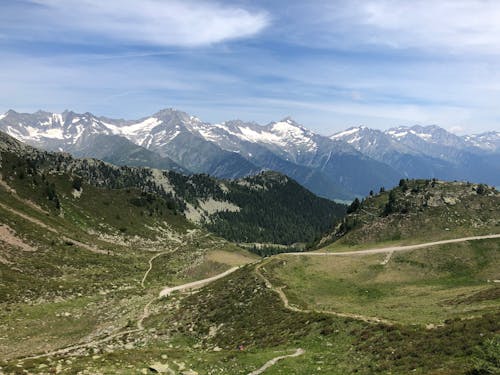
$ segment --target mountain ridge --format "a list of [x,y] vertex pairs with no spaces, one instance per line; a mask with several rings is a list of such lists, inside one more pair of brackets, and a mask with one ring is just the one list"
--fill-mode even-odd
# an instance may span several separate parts
[[[264,170],[275,169],[295,179],[304,186],[317,194],[332,199],[349,200],[382,186],[391,187],[402,177],[472,180],[500,185],[500,177],[495,177],[500,159],[500,134],[494,131],[481,134],[460,137],[434,125],[428,126],[396,127],[384,131],[361,127],[353,127],[328,137],[313,132],[289,117],[265,125],[237,120],[211,124],[185,112],[166,107],[152,115],[135,120],[113,119],[88,113],[80,114],[67,110],[59,114],[41,111],[32,114],[20,113],[10,110],[0,117],[0,129],[21,140],[49,150],[69,152],[79,157],[97,157],[107,161],[124,165],[148,166],[188,173],[207,173],[220,178],[238,178],[256,174]],[[94,144],[101,145],[97,150]]]

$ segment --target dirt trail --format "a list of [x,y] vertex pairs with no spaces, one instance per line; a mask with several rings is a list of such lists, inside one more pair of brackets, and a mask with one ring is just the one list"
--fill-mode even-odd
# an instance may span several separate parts
[[16,190],[14,189],[3,180],[1,174],[0,175],[0,187],[4,188],[7,192],[11,194],[14,198],[23,203],[40,212],[45,214],[49,214],[49,212],[38,205],[32,201],[28,199],[25,199],[21,197],[17,194]]
[[14,230],[7,225],[0,224],[0,241],[4,242],[9,245],[16,247],[24,251],[31,252],[36,251],[37,249],[24,241],[23,239],[18,236]]
[[183,291],[198,288],[217,280],[226,276],[236,271],[240,267],[233,267],[217,275],[204,279],[173,287],[166,287],[160,292],[159,297],[165,297],[175,291]]
[[[159,298],[164,297],[175,291],[182,291],[201,287],[226,276],[236,271],[240,267],[233,267],[215,276],[201,280],[173,287],[166,287],[160,292],[159,296],[152,299],[144,305],[143,310],[137,321],[137,328],[118,332],[106,337],[88,342],[74,345],[64,348],[58,349],[54,351],[27,357],[23,357],[23,359],[33,359],[56,355],[63,354],[76,350],[94,346],[107,342],[119,337],[144,330],[143,322],[149,315],[149,306]],[[403,246],[336,253],[283,253],[278,256],[289,255],[316,255],[320,256],[331,255],[354,255],[371,254],[418,249],[441,244],[452,243],[492,238],[500,238],[500,234],[492,235],[468,237],[450,240],[439,241],[416,245]],[[255,266],[255,272],[264,282],[267,287],[275,291],[283,302],[285,307],[293,312],[309,313],[313,312],[329,314],[342,317],[347,317],[361,320],[372,323],[379,323],[392,324],[392,322],[382,319],[374,317],[368,317],[355,314],[348,314],[329,311],[313,310],[301,309],[290,305],[287,297],[281,288],[274,287],[268,279],[261,273],[260,268],[269,262],[271,259],[266,259]],[[304,354],[303,349],[298,349],[295,353],[288,355],[276,357],[267,362],[260,368],[248,375],[259,375],[282,359],[290,357],[294,357]],[[171,250],[154,255],[149,261],[150,266],[141,281],[141,285],[144,289],[144,283],[148,275],[152,268],[154,259],[173,250]],[[3,207],[10,211],[15,211],[8,208],[1,204],[0,207]],[[33,218],[27,217],[28,221]]]
[[149,309],[152,303],[156,301],[159,298],[153,298],[144,306],[142,314],[140,316],[137,321],[137,330],[144,330],[143,321],[150,315],[150,311]]
[[149,267],[147,271],[145,273],[141,281],[141,286],[144,290],[145,289],[145,285],[144,284],[146,279],[153,267],[153,261],[160,256],[175,252],[176,251],[181,247],[179,246],[172,250],[170,250],[164,251],[157,254],[150,258],[148,262],[149,263]]
[[19,358],[24,360],[27,359],[35,359],[62,354],[66,354],[72,351],[85,348],[96,346],[100,344],[108,342],[118,337],[123,336],[127,334],[134,333],[139,331],[139,328],[130,330],[119,332],[103,338],[84,343],[74,345],[49,352],[31,356]]
[[248,374],[249,375],[259,375],[261,374],[270,367],[274,365],[279,361],[284,359],[293,357],[297,357],[304,354],[305,352],[303,349],[299,348],[292,354],[286,355],[276,357],[268,361],[260,368]]
[[359,314],[343,313],[334,311],[326,310],[318,310],[304,309],[294,306],[290,305],[289,301],[285,293],[283,292],[282,287],[277,287],[273,286],[271,282],[263,274],[260,269],[269,262],[269,260],[260,263],[255,267],[255,271],[258,276],[263,280],[267,288],[271,289],[278,294],[283,303],[285,308],[289,310],[294,312],[307,313],[319,313],[354,319],[364,321],[368,323],[383,323],[387,325],[393,325],[394,323],[388,320],[381,318],[361,315]]
[[[337,256],[360,255],[385,253],[389,253],[381,264],[386,265],[391,258],[394,252],[398,252],[418,249],[445,244],[487,239],[500,238],[500,234],[466,237],[455,239],[437,241],[420,244],[403,246],[399,246],[343,252],[292,252],[279,254],[278,257],[285,256]],[[265,264],[269,263],[269,259],[260,262],[255,268],[255,273],[264,281],[266,286],[274,291],[278,294],[284,305],[287,309],[295,312],[308,313],[314,312],[328,314],[342,317],[346,317],[364,321],[370,323],[383,323],[391,326],[393,322],[382,318],[366,316],[357,314],[343,313],[325,310],[315,310],[303,309],[290,305],[287,297],[281,287],[275,287],[264,275],[260,270]]]
[[14,214],[41,227],[48,230],[49,231],[54,233],[58,233],[59,232],[55,229],[47,225],[41,221],[28,215],[16,210],[1,203],[0,204],[0,208],[1,208]]
[[92,252],[101,254],[114,255],[114,252],[113,252],[109,250],[103,250],[98,248],[81,242],[65,236],[61,237],[66,241],[74,244],[77,246],[85,249]]
[[488,235],[466,237],[454,239],[437,241],[413,245],[397,246],[352,251],[340,252],[291,252],[279,254],[280,255],[313,256],[329,256],[352,255],[379,254],[377,253],[396,252],[405,251],[435,246],[445,244],[464,242],[476,240],[500,238],[500,234],[492,234]]
[[[148,317],[150,312],[149,309],[152,303],[156,301],[159,297],[155,297],[145,304],[141,314],[137,320],[137,329],[131,329],[114,333],[101,339],[98,339],[87,342],[74,345],[59,349],[53,351],[31,356],[23,357],[21,359],[34,359],[57,355],[66,354],[75,350],[87,348],[96,346],[100,344],[108,342],[116,338],[129,334],[139,332],[144,330],[143,321]],[[150,259],[149,262],[150,267],[146,272],[141,282],[142,289],[144,287],[144,282],[148,274],[152,268],[152,261],[161,255],[171,252],[171,249],[170,251],[159,253]]]
[[[94,340],[87,342],[78,344],[48,352],[32,356],[22,357],[22,359],[34,359],[57,355],[66,354],[75,350],[97,346],[97,345],[108,342],[114,339],[128,334],[140,332],[144,330],[143,322],[150,315],[150,306],[160,298],[166,296],[174,291],[180,291],[197,288],[205,285],[211,282],[221,278],[237,270],[240,267],[234,267],[222,273],[209,278],[173,287],[168,287],[163,289],[158,296],[148,301],[143,307],[142,313],[137,320],[137,328],[114,333],[103,338]],[[153,266],[153,261],[160,256],[169,253],[176,251],[180,246],[173,249],[159,253],[148,260],[149,268],[145,273],[141,281],[141,287],[145,289],[144,283]]]

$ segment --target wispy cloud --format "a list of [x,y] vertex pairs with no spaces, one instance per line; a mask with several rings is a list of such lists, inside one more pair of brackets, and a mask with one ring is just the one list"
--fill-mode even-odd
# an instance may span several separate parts
[[324,43],[325,48],[332,40],[342,46],[374,45],[397,49],[410,49],[414,48],[440,54],[474,51],[487,54],[500,54],[500,2],[492,0],[441,0],[437,1],[421,0],[339,0],[330,2],[316,10],[312,6],[307,10],[316,14],[312,22],[312,29],[324,31],[319,39],[313,39],[312,43]]
[[62,38],[65,31],[84,33],[88,36],[106,38],[127,43],[136,43],[163,46],[179,46],[188,47],[208,45],[228,40],[252,36],[265,28],[270,22],[269,15],[263,11],[250,11],[240,7],[213,2],[193,0],[74,0],[30,0],[36,6],[18,16],[19,18],[38,22],[42,33],[53,38]]
[[304,124],[327,134],[350,125],[362,124],[382,128],[404,124],[433,123],[459,131],[474,132],[497,128],[500,120],[500,58],[500,2],[483,0],[404,1],[400,0],[272,0],[20,0],[0,1],[0,111],[10,108],[29,111],[38,109],[90,111],[110,116],[140,117],[167,106],[177,107],[214,123],[235,117],[265,123],[290,114]]
[[430,48],[448,48],[453,51],[476,50],[487,52],[500,53],[500,5],[499,1],[477,0],[451,0],[429,1],[422,0],[408,1],[399,0],[395,1],[383,0],[366,2],[360,11],[361,18],[360,23],[369,26],[374,32],[373,40],[388,43],[401,48],[415,47]]

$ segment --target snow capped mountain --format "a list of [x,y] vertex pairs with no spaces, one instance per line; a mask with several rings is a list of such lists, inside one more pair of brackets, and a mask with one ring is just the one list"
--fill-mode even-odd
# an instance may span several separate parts
[[327,137],[312,132],[289,117],[264,125],[236,120],[213,124],[205,122],[184,112],[169,108],[137,120],[113,119],[95,116],[90,113],[79,114],[69,111],[54,113],[41,111],[31,114],[18,113],[12,110],[0,116],[0,129],[20,140],[42,148],[69,152],[81,157],[96,157],[118,164],[151,166],[185,172],[205,173],[224,178],[235,178],[257,173],[262,170],[271,169],[285,173],[316,193],[331,198],[349,198],[380,187],[393,185],[402,177],[436,177],[454,179],[471,179],[500,184],[487,178],[486,167],[495,169],[496,156],[499,149],[500,133],[492,132],[464,137],[459,137],[437,126],[403,126],[383,131],[362,127],[354,127]]
[[500,152],[500,132],[496,131],[489,132],[467,136],[464,137],[465,141],[472,146],[488,151],[493,152]]
[[44,145],[47,143],[60,143],[66,145],[76,144],[84,137],[93,134],[112,134],[109,129],[92,115],[88,113],[82,115],[78,115],[73,112],[67,111],[60,113],[52,113],[41,111],[36,112],[32,115],[28,114],[23,114],[10,110],[1,117],[2,124],[1,128],[10,135],[24,142],[32,143],[36,145]]
[[498,185],[500,178],[495,176],[495,171],[500,172],[499,155],[493,154],[499,150],[498,132],[491,132],[473,136],[460,137],[434,125],[430,126],[417,126],[403,126],[383,131],[360,127],[351,128],[335,134],[331,138],[345,141],[367,156],[389,165],[407,177],[420,178],[434,177],[452,180],[456,179],[461,180],[466,179],[485,182]]
[[309,152],[313,152],[317,150],[318,146],[314,139],[316,135],[307,129],[297,123],[289,117],[287,117],[281,121],[270,124],[267,127],[271,133],[276,135],[282,141],[282,145],[286,147],[291,147]]
[[461,137],[447,131],[435,125],[427,126],[414,125],[416,126],[402,126],[382,131],[365,127],[353,127],[341,132],[335,134],[330,137],[332,139],[342,140],[352,145],[358,150],[370,154],[375,150],[382,152],[386,147],[396,148],[407,153],[416,153],[426,154],[434,152],[428,148],[439,146],[438,156],[442,155],[443,148],[451,148],[455,150],[465,150],[477,152],[484,150],[495,151],[500,138],[500,133],[494,131],[486,133]]
[[336,133],[329,137],[332,139],[344,140],[348,139],[347,143],[352,143],[359,139],[359,133],[364,129],[368,129],[365,127],[362,126],[358,127],[352,127],[340,132]]
[[49,150],[70,152],[79,157],[96,157],[111,162],[119,161],[123,164],[134,166],[153,166],[159,168],[170,169],[182,172],[188,171],[169,159],[156,155],[117,135],[113,124],[107,124],[100,119],[89,113],[79,114],[69,111],[61,113],[52,113],[41,111],[31,114],[18,113],[12,110],[4,114],[0,120],[0,130],[26,143]]
[[[304,152],[313,152],[317,149],[317,145],[314,139],[316,135],[298,124],[290,118],[286,118],[278,122],[272,123],[266,126],[261,126],[255,123],[248,123],[238,120],[229,121],[218,124],[211,124],[202,122],[197,119],[184,123],[185,129],[209,142],[215,143],[224,150],[235,152],[242,152],[242,143],[259,145],[273,151],[281,154],[288,160],[294,160],[299,153]],[[249,151],[246,156],[250,158],[254,155]]]
[[379,130],[373,129],[362,126],[360,127],[352,127],[344,131],[334,134],[329,138],[336,140],[343,141],[353,146],[357,150],[372,157],[382,153],[382,154],[390,150],[402,148],[397,141],[393,139],[385,133]]
[[424,142],[428,144],[433,144],[441,146],[452,147],[458,149],[462,149],[467,147],[467,143],[464,139],[437,126],[436,125],[426,126],[415,125],[410,127],[403,126],[387,130],[385,133],[402,143],[412,147],[418,148]]
[[101,118],[103,125],[107,127],[113,134],[123,136],[136,144],[146,148],[158,148],[172,141],[182,131],[190,131],[196,133],[196,127],[203,123],[198,119],[183,112],[172,109],[165,109],[157,113],[152,116],[135,121],[115,120]]

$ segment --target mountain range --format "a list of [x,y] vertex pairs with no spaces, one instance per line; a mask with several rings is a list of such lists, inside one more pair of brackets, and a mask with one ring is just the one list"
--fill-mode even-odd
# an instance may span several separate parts
[[251,122],[236,120],[212,124],[178,110],[164,109],[150,116],[136,120],[114,119],[96,116],[90,113],[79,114],[69,111],[58,113],[39,111],[32,114],[20,113],[11,110],[0,116],[0,130],[26,143],[49,150],[68,152],[78,157],[95,157],[118,165],[143,166],[172,170],[186,174],[205,173],[222,178],[238,178],[259,173],[264,170],[276,170],[291,177],[316,194],[332,199],[343,200],[365,195],[371,190],[393,186],[402,178],[436,178],[452,180],[471,180],[500,186],[500,131],[460,137],[437,126],[398,127],[383,131],[362,127],[350,128],[329,137],[312,132],[288,117],[264,126]]

